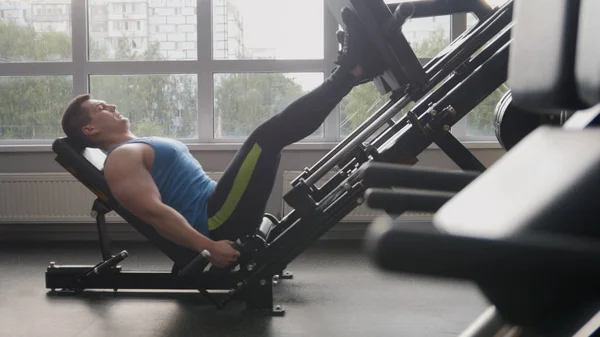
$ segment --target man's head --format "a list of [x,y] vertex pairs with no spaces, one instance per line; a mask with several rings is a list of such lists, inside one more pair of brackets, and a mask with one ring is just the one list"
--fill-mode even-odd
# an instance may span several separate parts
[[129,133],[129,120],[121,116],[117,110],[115,105],[109,104],[101,100],[92,99],[89,94],[83,94],[74,98],[64,112],[62,120],[62,128],[66,135],[76,143],[87,147],[98,148],[102,148],[116,136]]

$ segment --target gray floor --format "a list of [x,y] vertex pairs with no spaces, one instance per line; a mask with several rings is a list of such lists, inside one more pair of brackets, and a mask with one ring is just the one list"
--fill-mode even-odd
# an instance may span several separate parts
[[[66,244],[47,247],[16,247],[0,246],[0,337],[35,336],[85,337],[90,336],[276,336],[280,337],[303,336],[403,336],[456,336],[470,324],[488,305],[473,285],[410,276],[382,273],[371,266],[358,245],[339,244],[329,242],[309,249],[288,267],[296,274],[294,279],[281,281],[275,288],[276,301],[286,307],[285,317],[259,317],[240,314],[240,307],[235,305],[222,311],[216,310],[196,294],[92,293],[77,297],[49,296],[44,284],[44,272],[50,260],[60,264],[92,264],[98,261],[99,253],[95,244],[73,246]],[[124,269],[140,269],[161,270],[170,268],[170,263],[159,251],[143,245],[117,243],[115,249],[127,248],[131,256],[122,264]]]

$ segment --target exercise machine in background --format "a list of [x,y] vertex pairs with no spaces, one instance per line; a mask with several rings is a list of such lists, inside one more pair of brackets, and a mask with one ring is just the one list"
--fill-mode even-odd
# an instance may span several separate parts
[[[56,139],[53,145],[56,160],[97,196],[92,208],[97,220],[103,260],[94,266],[74,266],[51,264],[46,271],[46,288],[72,290],[76,293],[90,289],[196,289],[221,308],[234,299],[244,301],[248,309],[274,315],[284,314],[284,307],[273,304],[273,283],[292,275],[284,269],[301,253],[364,201],[365,186],[362,182],[360,167],[368,162],[415,164],[419,154],[435,142],[461,169],[482,173],[487,168],[450,133],[451,127],[506,81],[512,20],[512,1],[499,8],[491,8],[482,0],[454,1],[442,0],[423,2],[418,1],[408,4],[414,6],[413,16],[434,16],[459,12],[473,12],[480,20],[425,65],[421,65],[401,30],[405,17],[404,6],[388,6],[381,0],[351,0],[348,5],[356,14],[388,67],[385,73],[374,80],[380,93],[389,97],[388,101],[336,147],[292,182],[293,188],[283,198],[294,209],[280,219],[267,214],[253,235],[237,239],[236,246],[242,252],[238,263],[225,271],[209,266],[205,256],[176,245],[162,237],[150,226],[123,208],[112,196],[102,174],[104,154],[96,150],[79,148],[67,138]],[[113,255],[110,251],[104,216],[109,211],[115,211],[153,243],[175,263],[171,272],[124,271],[118,264],[129,255],[126,251]],[[319,187],[318,182],[329,172],[334,175]],[[406,113],[402,110],[411,102],[417,103]]]
[[[369,230],[367,248],[373,262],[385,270],[472,281],[493,305],[463,333],[461,337],[504,336],[590,336],[600,327],[600,277],[596,269],[600,260],[600,216],[598,210],[600,195],[600,131],[597,127],[600,117],[600,44],[597,39],[600,2],[593,0],[570,1],[516,0],[509,68],[509,82],[515,107],[531,114],[560,117],[566,111],[572,115],[561,125],[542,125],[530,132],[493,165],[480,174],[439,172],[387,165],[364,167],[364,176],[375,177],[383,171],[392,182],[409,173],[413,179],[431,180],[430,184],[422,188],[418,199],[430,199],[429,209],[436,208],[433,228],[402,225],[390,217],[376,219]],[[393,202],[403,202],[390,190],[391,200],[379,201],[383,197],[375,188],[366,194],[375,197],[374,203],[393,209]],[[407,202],[396,206],[402,210],[407,207],[418,208],[422,206],[409,198]],[[398,180],[398,189],[402,191],[404,182]],[[441,193],[444,203],[438,200]]]

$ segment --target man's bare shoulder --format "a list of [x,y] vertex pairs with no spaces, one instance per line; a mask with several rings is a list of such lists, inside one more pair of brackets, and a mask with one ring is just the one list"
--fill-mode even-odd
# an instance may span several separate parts
[[147,167],[147,158],[152,155],[149,151],[152,151],[151,147],[142,143],[131,143],[129,144],[125,144],[119,147],[110,153],[107,158],[104,170],[106,174],[120,174],[124,170],[130,170],[134,168],[138,168]]

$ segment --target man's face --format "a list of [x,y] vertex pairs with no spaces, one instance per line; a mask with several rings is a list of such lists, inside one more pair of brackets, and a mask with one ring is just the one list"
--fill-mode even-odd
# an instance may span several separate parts
[[106,103],[105,101],[93,99],[89,99],[82,104],[82,107],[87,108],[89,112],[90,122],[87,126],[84,127],[84,133],[88,135],[94,135],[111,133],[115,132],[120,133],[129,131],[129,120],[121,115],[118,111],[115,105]]

